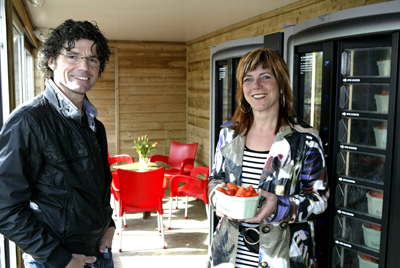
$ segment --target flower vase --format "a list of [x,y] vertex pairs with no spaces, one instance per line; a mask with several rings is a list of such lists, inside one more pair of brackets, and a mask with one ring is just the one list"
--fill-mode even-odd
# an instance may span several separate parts
[[142,170],[147,169],[147,166],[149,162],[149,158],[148,157],[143,155],[139,155],[139,169]]

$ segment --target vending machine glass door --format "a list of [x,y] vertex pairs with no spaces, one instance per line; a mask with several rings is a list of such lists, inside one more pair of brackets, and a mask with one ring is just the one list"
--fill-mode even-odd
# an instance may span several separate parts
[[303,101],[302,106],[300,110],[302,113],[301,118],[307,122],[310,125],[317,129],[320,129],[321,113],[321,103],[322,81],[322,61],[323,51],[316,51],[314,52],[300,53],[300,68],[299,72],[300,76],[300,84],[301,90],[303,94]]

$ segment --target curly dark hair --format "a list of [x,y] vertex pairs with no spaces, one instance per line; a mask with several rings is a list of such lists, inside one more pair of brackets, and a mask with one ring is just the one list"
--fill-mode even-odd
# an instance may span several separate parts
[[82,39],[92,40],[96,46],[96,54],[100,61],[99,76],[103,72],[111,54],[111,48],[108,44],[108,40],[104,36],[95,22],[93,23],[86,21],[75,21],[69,18],[56,28],[49,30],[49,35],[38,52],[37,63],[37,67],[46,78],[53,77],[53,72],[48,65],[49,58],[57,58],[63,48],[67,51],[69,51],[75,47],[75,41]]

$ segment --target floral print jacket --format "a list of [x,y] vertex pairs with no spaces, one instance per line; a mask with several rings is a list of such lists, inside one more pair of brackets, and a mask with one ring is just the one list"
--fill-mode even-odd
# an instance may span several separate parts
[[[317,267],[314,258],[314,245],[312,220],[319,214],[323,213],[327,207],[327,200],[329,196],[328,181],[324,155],[322,144],[316,130],[302,122],[291,126],[283,126],[276,136],[268,156],[260,178],[259,187],[278,196],[278,203],[276,211],[270,218],[260,222],[259,267],[279,268],[288,267]],[[216,209],[217,200],[216,189],[223,181],[241,185],[242,164],[246,137],[235,134],[228,126],[221,130],[209,183],[209,194],[210,204]],[[215,231],[211,251],[209,267],[215,267],[224,263],[223,267],[234,267],[237,249],[239,226],[239,221],[224,218],[219,222]],[[265,200],[261,197],[260,204]]]

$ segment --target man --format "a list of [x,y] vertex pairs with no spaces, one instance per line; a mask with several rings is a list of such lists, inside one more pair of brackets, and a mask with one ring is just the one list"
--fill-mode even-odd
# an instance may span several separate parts
[[110,196],[111,175],[107,157],[107,143],[105,129],[102,123],[96,119],[97,111],[85,95],[95,84],[111,54],[107,41],[97,26],[89,22],[67,20],[52,31],[40,50],[38,57],[38,67],[46,77],[46,88],[44,92],[15,110],[0,132],[0,232],[15,243],[24,253],[25,267],[81,268],[85,267],[114,268],[110,249],[115,229],[115,224],[111,217]]

